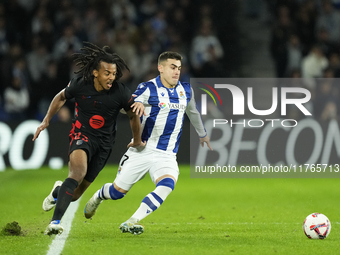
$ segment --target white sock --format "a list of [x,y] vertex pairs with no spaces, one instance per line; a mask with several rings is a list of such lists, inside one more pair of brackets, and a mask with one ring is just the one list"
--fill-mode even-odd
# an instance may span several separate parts
[[130,219],[134,218],[138,221],[142,220],[143,219],[154,211],[158,208],[159,208],[168,195],[172,192],[172,188],[165,186],[157,186],[155,190],[147,195],[143,200],[140,206]]
[[115,200],[123,198],[125,195],[126,194],[122,193],[114,188],[114,185],[111,183],[105,183],[102,188],[96,192],[97,194],[97,198],[101,200],[106,200],[108,199]]
[[110,191],[109,193],[110,186],[113,184],[111,183],[106,183],[106,185],[105,183],[99,191],[98,189],[97,195],[100,200],[106,200],[111,198],[110,195]]

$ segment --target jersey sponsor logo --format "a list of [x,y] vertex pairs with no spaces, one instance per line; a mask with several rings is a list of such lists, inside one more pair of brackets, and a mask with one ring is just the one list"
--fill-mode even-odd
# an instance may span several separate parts
[[82,99],[85,100],[83,99],[88,99],[92,97],[90,96],[84,96],[83,94]]
[[102,116],[98,115],[93,115],[95,116],[92,116],[89,122],[90,126],[95,129],[99,129],[99,128],[103,127],[103,126],[105,122],[104,118]]
[[170,109],[178,109],[179,111],[179,109],[183,110],[186,109],[186,105],[174,103],[169,103],[168,106]]
[[160,103],[159,104],[159,108],[164,109],[166,106],[166,104],[162,102]]
[[166,104],[162,102],[160,103],[159,104],[159,108],[161,108],[161,110],[166,108],[166,107],[170,109],[184,110],[186,109],[186,105],[175,103],[168,103]]

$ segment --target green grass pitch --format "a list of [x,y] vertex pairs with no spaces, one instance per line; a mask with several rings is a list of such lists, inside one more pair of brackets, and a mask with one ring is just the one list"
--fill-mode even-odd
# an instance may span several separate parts
[[[118,166],[107,166],[81,198],[79,207],[73,220],[71,231],[66,241],[62,255],[83,254],[243,254],[338,254],[340,246],[339,229],[340,216],[339,191],[339,179],[190,179],[189,167],[181,165],[180,169],[181,173],[175,189],[160,208],[141,222],[145,227],[145,233],[139,236],[120,233],[118,226],[135,212],[144,196],[155,189],[149,175],[135,185],[125,198],[117,201],[103,201],[92,220],[86,220],[83,214],[84,206],[93,193],[105,183],[113,182]],[[8,222],[17,221],[22,228],[23,236],[0,236],[0,254],[46,254],[53,239],[42,234],[52,216],[52,212],[44,212],[41,207],[43,201],[57,179],[64,180],[68,172],[67,168],[58,171],[43,168],[39,170],[15,171],[10,169],[0,173],[0,228],[4,227]],[[305,217],[312,212],[324,213],[331,220],[332,228],[329,237],[324,240],[310,240],[303,234],[302,225]]]

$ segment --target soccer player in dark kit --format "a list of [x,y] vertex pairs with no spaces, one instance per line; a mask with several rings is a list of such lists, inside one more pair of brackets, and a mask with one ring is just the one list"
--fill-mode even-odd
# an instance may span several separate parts
[[118,81],[124,68],[129,70],[124,60],[116,54],[109,51],[109,47],[105,46],[102,48],[87,42],[87,45],[81,49],[82,52],[74,54],[76,63],[79,69],[76,73],[79,77],[73,78],[66,87],[55,96],[50,105],[46,115],[33,137],[33,141],[38,138],[41,131],[48,127],[50,121],[68,99],[75,98],[75,116],[70,133],[69,160],[69,173],[64,182],[56,181],[51,192],[43,202],[43,210],[48,211],[55,207],[52,219],[45,231],[46,235],[60,234],[64,231],[60,222],[70,203],[77,200],[91,184],[105,165],[110,154],[115,140],[116,128],[116,120],[120,110],[124,109],[129,117],[133,136],[133,140],[127,147],[133,147],[146,146],[141,140],[140,129],[140,118],[144,111],[144,105],[134,101],[130,90]]

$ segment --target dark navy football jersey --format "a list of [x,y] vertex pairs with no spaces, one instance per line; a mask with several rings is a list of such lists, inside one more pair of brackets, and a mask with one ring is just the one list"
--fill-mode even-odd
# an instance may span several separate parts
[[72,79],[65,90],[66,99],[70,99],[75,98],[75,118],[73,121],[73,130],[70,132],[79,132],[86,135],[100,139],[104,146],[105,145],[112,146],[116,132],[116,122],[120,109],[129,110],[134,101],[131,95],[131,91],[122,83],[114,81],[111,88],[107,91],[103,91],[99,92],[95,89],[93,81],[86,81],[80,77]]

